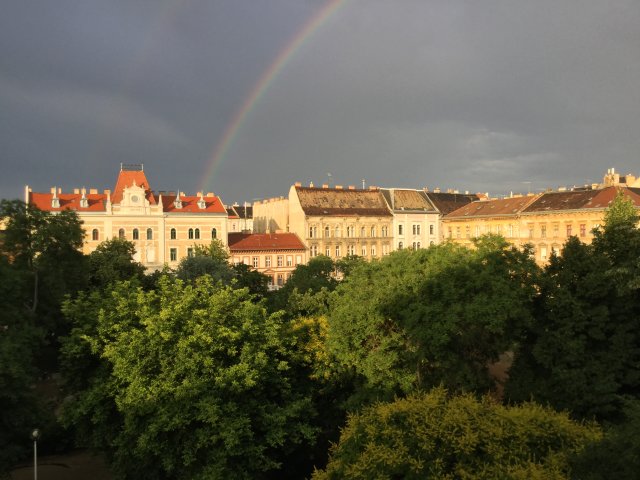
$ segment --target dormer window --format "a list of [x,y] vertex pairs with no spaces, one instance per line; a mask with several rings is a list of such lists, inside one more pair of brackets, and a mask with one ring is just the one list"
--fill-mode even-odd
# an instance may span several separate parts
[[88,200],[84,191],[80,200],[80,207],[85,208],[89,207],[88,206]]
[[52,197],[51,206],[53,208],[60,208],[60,202],[58,197],[54,195],[53,199]]
[[174,204],[175,208],[180,209],[183,207],[182,202],[180,198],[180,197],[179,193],[174,202]]
[[205,209],[206,207],[206,203],[202,196],[201,196],[197,204],[200,209]]

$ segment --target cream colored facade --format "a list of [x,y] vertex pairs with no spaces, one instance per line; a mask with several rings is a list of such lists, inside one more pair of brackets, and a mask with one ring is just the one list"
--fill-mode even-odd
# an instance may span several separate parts
[[393,225],[394,249],[410,248],[414,249],[425,248],[438,243],[440,238],[440,214],[427,197],[423,190],[387,188],[380,190],[393,213]]
[[324,255],[337,259],[350,255],[357,255],[369,259],[378,258],[393,251],[393,217],[378,189],[363,190],[352,187],[344,189],[339,186],[330,189],[327,185],[320,187],[303,187],[298,183],[291,187],[288,197],[261,201],[254,204],[254,227],[256,231],[283,231],[296,233],[308,248],[309,257]]
[[542,265],[547,263],[552,253],[560,253],[564,244],[570,237],[575,236],[584,243],[589,244],[593,239],[593,230],[602,224],[606,210],[619,191],[633,201],[636,207],[640,208],[640,189],[617,187],[609,187],[601,189],[549,192],[532,196],[490,200],[474,202],[445,216],[443,222],[445,237],[455,242],[471,246],[473,239],[487,233],[501,234],[508,241],[518,247],[528,244],[532,246],[536,262]]
[[25,202],[44,210],[57,211],[65,209],[75,210],[82,221],[85,232],[83,253],[90,254],[101,242],[114,238],[123,238],[133,242],[136,248],[135,259],[150,269],[161,269],[165,264],[174,268],[182,258],[191,254],[195,244],[208,245],[214,237],[227,245],[227,214],[219,198],[211,193],[192,196],[172,193],[152,193],[142,170],[127,170],[122,168],[113,194],[109,189],[100,194],[96,189],[76,190],[72,193],[65,193],[54,187],[50,193],[35,193],[27,186],[25,190]]

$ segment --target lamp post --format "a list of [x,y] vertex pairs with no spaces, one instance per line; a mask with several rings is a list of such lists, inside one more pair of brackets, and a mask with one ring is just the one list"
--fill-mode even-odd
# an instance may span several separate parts
[[34,429],[31,434],[31,436],[34,442],[34,480],[37,480],[38,477],[37,472],[37,441],[40,435],[40,433],[39,429]]

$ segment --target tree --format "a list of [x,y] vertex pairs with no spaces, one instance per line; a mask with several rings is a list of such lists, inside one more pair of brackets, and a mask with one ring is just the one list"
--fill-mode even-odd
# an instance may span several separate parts
[[553,411],[534,404],[528,404],[516,407],[503,407],[486,398],[479,400],[470,395],[448,396],[446,390],[438,388],[426,394],[417,394],[389,403],[377,404],[351,416],[342,432],[339,443],[332,448],[330,460],[325,471],[316,471],[313,478],[317,480],[346,478],[353,479],[389,478],[416,479],[526,479],[569,478],[569,457],[600,437],[601,433],[595,424],[579,424],[569,419],[567,414]]
[[498,360],[499,355],[510,348],[523,322],[527,321],[535,293],[537,269],[526,251],[518,251],[496,236],[479,240],[475,251],[451,243],[413,251],[398,251],[378,262],[364,264],[354,270],[336,289],[329,316],[328,346],[333,355],[345,368],[353,369],[365,379],[365,397],[387,399],[419,389],[427,389],[442,383],[453,391],[488,390],[495,384],[488,372],[488,365]]
[[115,282],[135,278],[141,279],[145,270],[143,265],[133,259],[135,252],[135,245],[131,242],[124,239],[115,238],[101,242],[88,256],[89,278],[91,287],[103,288]]
[[235,288],[247,288],[251,294],[255,295],[257,299],[262,299],[268,294],[268,282],[269,280],[267,276],[255,270],[243,263],[239,263],[231,266],[234,277],[234,282],[233,284]]
[[220,281],[225,284],[229,284],[234,276],[234,274],[228,262],[228,254],[223,244],[218,240],[213,240],[209,246],[194,245],[194,255],[183,258],[180,262],[176,271],[177,277],[184,281],[194,281],[198,278],[204,275],[209,275],[216,281]]
[[66,406],[66,422],[91,436],[84,437],[95,447],[107,450],[114,470],[121,477],[146,479],[178,478],[263,478],[281,468],[282,459],[298,445],[313,441],[315,430],[310,423],[313,413],[309,397],[295,388],[291,370],[292,348],[278,316],[268,315],[263,305],[255,303],[245,289],[237,290],[217,285],[207,276],[188,284],[166,278],[161,280],[157,291],[144,292],[125,283],[117,284],[98,311],[86,297],[68,304],[66,310],[76,326],[64,347],[65,365],[71,367],[90,354],[97,363],[96,375],[75,380],[76,373],[73,369],[64,372],[75,399]]
[[[64,210],[54,214],[40,210],[34,206],[28,206],[23,202],[16,200],[1,200],[0,205],[0,218],[6,222],[4,238],[1,244],[2,253],[9,258],[14,268],[23,269],[32,275],[32,296],[28,306],[32,313],[38,311],[40,317],[51,313],[51,309],[57,311],[60,301],[65,294],[76,291],[84,287],[86,280],[84,275],[83,260],[81,250],[84,234],[82,223],[75,212]],[[39,302],[44,298],[45,304],[38,310]]]
[[636,226],[638,218],[632,205],[620,195],[606,212],[604,227],[596,231],[591,245],[584,245],[576,238],[570,239],[566,244],[561,255],[553,258],[544,272],[535,321],[530,324],[521,338],[505,393],[513,400],[525,401],[533,397],[536,401],[547,402],[556,408],[569,410],[578,418],[596,418],[615,422],[620,420],[626,399],[640,398],[640,374],[636,366],[640,363],[640,232]]

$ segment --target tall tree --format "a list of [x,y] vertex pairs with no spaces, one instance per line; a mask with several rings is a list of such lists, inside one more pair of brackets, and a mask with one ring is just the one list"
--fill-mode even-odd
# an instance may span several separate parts
[[640,361],[640,231],[636,226],[638,219],[634,206],[623,197],[618,196],[607,211],[603,228],[596,231],[591,245],[583,245],[576,237],[568,241],[559,257],[553,257],[544,273],[536,316],[523,336],[510,373],[506,393],[513,400],[527,400],[532,397],[540,402],[547,402],[557,408],[570,410],[577,417],[615,421],[621,419],[625,399],[640,397],[640,374],[637,367]]
[[[121,477],[146,479],[181,478],[264,478],[280,469],[283,458],[299,444],[313,441],[315,430],[310,421],[313,416],[309,397],[295,388],[291,370],[292,342],[287,340],[279,316],[269,316],[262,305],[253,302],[247,291],[221,287],[205,276],[190,284],[163,278],[157,291],[145,292],[133,289],[126,283],[116,285],[101,309],[85,308],[87,299],[68,304],[67,311],[76,326],[64,347],[66,374],[72,388],[76,386],[74,401],[67,405],[66,420],[91,436],[87,439],[94,446],[108,451],[114,471]],[[74,380],[76,360],[91,355],[98,364],[95,379],[90,375],[78,383]]]
[[329,317],[328,346],[338,361],[362,375],[374,395],[383,398],[443,384],[455,391],[484,390],[491,388],[493,382],[488,372],[488,365],[510,348],[523,322],[527,321],[536,292],[535,287],[537,270],[527,251],[518,251],[497,236],[479,240],[475,251],[451,243],[416,251],[398,251],[378,262],[359,266],[337,289]]
[[143,265],[134,260],[135,249],[135,245],[131,242],[124,239],[115,238],[101,242],[94,251],[89,254],[88,258],[89,278],[91,287],[103,288],[115,282],[135,278],[141,279],[145,270]]

